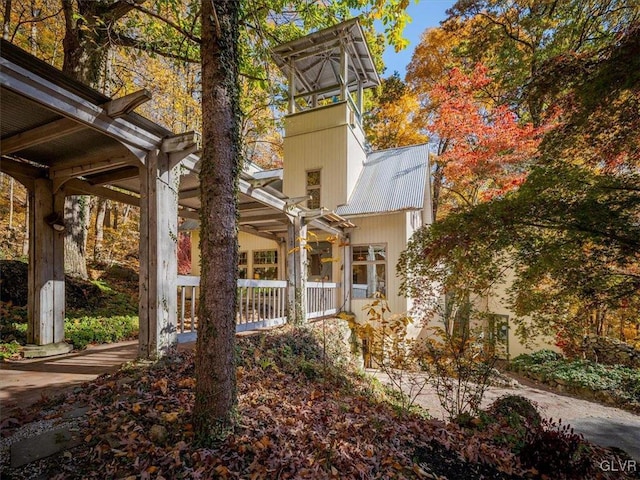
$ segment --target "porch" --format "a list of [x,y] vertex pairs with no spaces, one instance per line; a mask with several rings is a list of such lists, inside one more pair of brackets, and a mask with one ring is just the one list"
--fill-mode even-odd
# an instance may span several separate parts
[[[290,287],[288,282],[284,280],[264,280],[238,279],[237,292],[236,333],[282,325],[288,322],[288,318],[293,315],[294,305],[289,303],[290,291],[295,287]],[[177,279],[178,310],[177,315],[177,343],[182,343],[195,341],[197,334],[198,316],[197,318],[200,277],[193,275],[179,275]],[[309,282],[305,283],[304,320],[315,319],[337,314],[339,310],[339,283],[331,282]]]

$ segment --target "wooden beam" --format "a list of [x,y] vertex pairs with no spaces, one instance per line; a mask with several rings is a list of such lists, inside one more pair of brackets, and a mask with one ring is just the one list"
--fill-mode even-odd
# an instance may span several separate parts
[[127,166],[117,170],[89,176],[86,177],[86,181],[93,185],[102,185],[111,183],[115,181],[139,177],[139,168],[134,166]]
[[163,135],[140,126],[129,120],[126,116],[114,119],[106,115],[102,107],[71,92],[54,84],[48,79],[38,76],[5,58],[0,58],[0,65],[2,69],[0,80],[2,87],[10,90],[35,102],[39,105],[106,135],[116,139],[122,143],[137,156],[144,161],[143,151],[148,151],[159,147]]
[[12,176],[20,175],[35,178],[47,178],[47,168],[39,168],[32,165],[7,158],[2,157],[0,164],[0,171],[8,174]]
[[180,200],[181,199],[193,198],[198,197],[200,193],[200,189],[198,188],[194,188],[196,189],[192,189],[180,191],[178,196]]
[[50,176],[52,179],[59,178],[84,176],[94,173],[99,173],[117,168],[127,164],[127,158],[123,157],[115,157],[98,161],[90,162],[89,163],[61,168],[55,165],[50,168]]
[[239,230],[252,235],[271,240],[277,241],[279,242],[281,238],[274,234],[267,232],[258,230],[249,226],[243,225],[239,225],[238,228]]
[[65,183],[65,190],[68,195],[81,194],[95,195],[100,197],[135,206],[140,206],[140,198],[132,195],[108,188],[91,184],[85,181],[78,179],[71,179]]
[[140,105],[147,102],[152,99],[152,95],[150,91],[143,89],[110,101],[102,105],[103,108],[108,116],[112,118],[116,118],[131,112]]
[[178,210],[178,216],[184,218],[192,219],[196,220],[200,220],[200,216],[199,212],[191,210],[187,210],[183,208]]
[[241,224],[262,223],[270,221],[275,221],[286,220],[281,212],[276,212],[263,215],[243,216],[241,215],[239,221],[240,225]]
[[286,200],[286,204],[287,208],[298,206],[312,198],[311,195],[305,195],[307,196],[292,197]]
[[6,155],[23,150],[36,145],[42,144],[69,134],[88,128],[84,125],[67,118],[63,118],[18,134],[2,139],[2,153]]
[[169,164],[170,168],[173,168],[190,155],[198,152],[198,148],[197,144],[193,144],[192,146],[188,147],[183,150],[175,152],[169,153]]
[[171,153],[180,152],[190,148],[196,144],[196,136],[195,132],[192,131],[184,133],[165,137],[162,141],[160,151],[164,153]]

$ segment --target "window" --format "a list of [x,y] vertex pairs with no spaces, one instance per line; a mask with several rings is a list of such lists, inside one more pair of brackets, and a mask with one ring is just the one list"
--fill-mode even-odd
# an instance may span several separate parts
[[321,176],[321,170],[312,170],[306,172],[306,189],[307,195],[311,196],[311,198],[307,203],[307,207],[311,209],[315,209],[320,208],[321,204],[320,194]]
[[352,298],[373,298],[377,292],[386,296],[386,245],[368,245],[352,246]]
[[238,278],[242,279],[246,279],[248,274],[248,255],[246,251],[238,253]]
[[278,265],[277,267],[278,259],[277,250],[261,250],[253,252],[253,279],[272,280],[276,280],[278,277]]
[[508,358],[509,354],[509,316],[501,314],[489,314],[487,319],[486,330],[486,336],[485,351],[491,355],[495,355]]

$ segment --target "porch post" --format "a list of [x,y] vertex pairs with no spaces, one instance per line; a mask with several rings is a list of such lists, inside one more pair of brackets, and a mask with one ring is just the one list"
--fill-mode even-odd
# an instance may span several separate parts
[[352,257],[350,239],[350,235],[346,234],[344,239],[343,256],[344,261],[343,264],[343,298],[344,310],[348,312],[352,311],[351,303],[352,281],[353,283],[352,271]]
[[140,167],[141,190],[140,209],[140,252],[139,357],[154,359],[167,354],[177,343],[177,246],[178,224],[177,185],[168,154],[154,150],[147,154],[145,164]]
[[64,259],[64,195],[63,191],[54,195],[52,182],[48,179],[38,178],[34,180],[33,189],[29,191],[29,231],[28,308],[27,345],[24,350],[24,356],[28,358],[49,356],[70,352],[73,346],[64,343],[65,292]]
[[288,318],[291,323],[300,324],[306,321],[307,309],[306,291],[307,263],[306,238],[307,240],[307,228],[302,217],[295,216],[288,227],[287,246],[288,253],[287,264],[287,276],[289,285],[288,300]]

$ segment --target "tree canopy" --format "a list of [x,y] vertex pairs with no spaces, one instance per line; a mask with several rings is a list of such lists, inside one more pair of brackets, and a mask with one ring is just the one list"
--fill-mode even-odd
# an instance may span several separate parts
[[[640,123],[640,24],[638,7],[631,2],[575,2],[568,0],[553,3],[459,1],[440,30],[428,32],[414,54],[407,78],[421,97],[422,109],[435,126],[451,110],[455,95],[450,91],[462,71],[469,80],[482,64],[486,83],[469,84],[469,90],[475,97],[480,123],[474,120],[473,109],[458,109],[449,129],[439,128],[439,159],[433,178],[445,188],[456,176],[450,166],[465,162],[477,169],[486,162],[510,173],[516,182],[497,190],[485,184],[477,202],[460,202],[444,197],[449,206],[435,224],[417,233],[397,266],[406,293],[420,297],[423,314],[439,308],[433,285],[449,293],[464,292],[482,298],[512,275],[509,303],[520,320],[529,316],[528,332],[522,327],[521,334],[555,331],[564,342],[574,343],[596,323],[628,322],[640,324],[637,313],[640,300],[640,163]],[[490,112],[502,112],[513,120],[512,132],[500,127],[505,142],[493,149],[486,142],[481,150],[460,150],[450,139],[485,137],[482,122],[498,127]],[[424,69],[422,56],[433,57],[437,39],[444,38],[449,31],[461,33],[435,69]],[[499,183],[500,172],[488,170],[486,178]],[[516,164],[510,164],[511,152],[522,153]],[[449,89],[449,95],[441,96],[439,83]],[[471,178],[467,169],[462,178]]]

